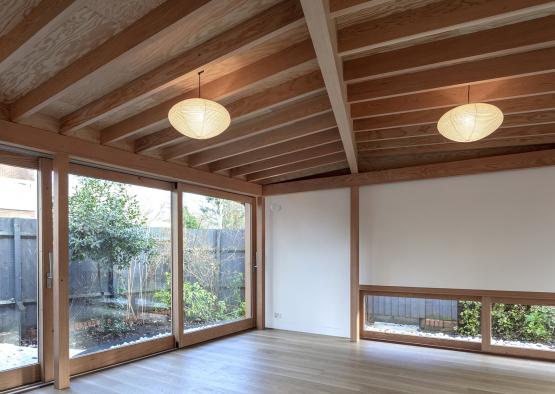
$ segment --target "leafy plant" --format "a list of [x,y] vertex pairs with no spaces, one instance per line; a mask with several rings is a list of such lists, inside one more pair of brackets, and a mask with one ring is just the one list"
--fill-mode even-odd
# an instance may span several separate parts
[[461,335],[468,336],[476,336],[480,335],[481,331],[480,327],[481,311],[481,303],[473,301],[460,301],[458,304],[458,316],[457,333]]
[[[514,341],[538,343],[555,343],[555,307],[517,304],[493,304],[492,311],[492,338]],[[479,303],[473,302],[461,301],[459,304],[459,316],[457,330],[458,334],[465,335],[476,336],[480,334],[480,312]]]
[[141,255],[155,253],[155,239],[150,236],[146,229],[146,220],[141,212],[138,200],[134,195],[130,194],[124,184],[97,179],[81,177],[75,191],[69,198],[69,241],[70,257],[72,262],[79,262],[87,259],[91,259],[104,267],[124,269],[128,267],[134,259]]

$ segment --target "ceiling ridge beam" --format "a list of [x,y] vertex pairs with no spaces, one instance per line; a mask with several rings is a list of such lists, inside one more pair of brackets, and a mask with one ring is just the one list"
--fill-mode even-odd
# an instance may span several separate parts
[[330,112],[301,120],[297,122],[274,129],[268,132],[263,132],[247,138],[242,139],[231,144],[227,144],[190,155],[186,159],[187,163],[192,167],[204,165],[232,156],[300,137],[303,136],[313,134],[336,127],[336,121]]
[[353,135],[352,122],[346,97],[346,91],[342,76],[343,74],[341,62],[337,53],[336,33],[335,24],[330,18],[328,3],[324,1],[306,0],[301,0],[301,3],[310,34],[325,84],[342,141],[344,145],[345,152],[350,169],[353,174],[358,172],[357,152]]
[[319,146],[332,142],[339,142],[342,144],[337,128],[327,130],[290,140],[273,145],[261,148],[214,162],[209,165],[210,170],[214,172],[225,170],[230,170],[233,177],[235,167],[244,166],[264,160],[269,159],[290,153],[294,153],[302,150]]
[[38,111],[61,96],[69,88],[98,69],[134,48],[163,30],[185,18],[208,2],[210,0],[201,0],[193,2],[179,1],[167,1],[100,45],[79,58],[52,77],[20,98],[11,105],[12,119],[17,121]]
[[293,103],[282,108],[277,109],[266,115],[245,121],[231,126],[226,132],[208,140],[190,140],[165,148],[162,152],[162,157],[166,160],[173,160],[233,142],[270,130],[330,111],[331,107],[327,95],[319,95],[302,101]]
[[274,195],[330,189],[354,186],[360,186],[436,178],[493,172],[555,165],[555,149],[488,157],[454,161],[445,163],[431,164],[394,169],[366,172],[355,174],[280,183],[263,186],[263,195]]
[[406,94],[428,91],[458,85],[471,85],[483,82],[507,78],[551,72],[555,70],[555,48],[546,48],[524,53],[513,54],[495,58],[481,60],[474,62],[465,63],[390,77],[370,80],[349,85],[347,89],[349,102],[398,96]]
[[338,49],[342,56],[351,55],[355,53],[398,44],[456,30],[461,30],[496,24],[505,24],[517,18],[529,18],[546,15],[554,9],[553,3],[548,0],[492,0],[471,2],[462,0],[443,0],[412,9],[396,13],[377,19],[373,19],[340,29],[338,33]]
[[519,52],[525,52],[555,45],[555,29],[551,28],[555,23],[555,14],[550,16],[476,32],[395,50],[344,61],[343,65],[344,75],[344,80],[348,82],[359,82],[366,79],[382,78],[391,76],[493,57],[497,57]]
[[[303,64],[314,59],[315,55],[310,40],[305,40],[241,68],[204,84],[202,88],[203,98],[214,100],[218,100],[241,91],[265,79]],[[136,114],[106,128],[101,131],[101,142],[105,144],[117,141],[133,135],[145,129],[160,123],[169,124],[167,117],[170,108],[179,101],[197,97],[199,90],[195,88]]]
[[14,27],[9,31],[0,37],[0,64],[7,62],[10,58],[16,54],[19,49],[33,40],[37,41],[45,35],[49,28],[84,4],[83,0],[51,0],[49,1],[42,1],[37,5]]
[[224,59],[242,50],[251,48],[296,26],[302,22],[302,11],[295,0],[286,0],[256,15],[245,21],[242,21],[230,29],[215,36],[193,48],[179,55],[158,67],[140,76],[128,83],[108,93],[62,118],[61,125],[62,132],[66,132],[81,128],[107,116],[117,110],[166,87],[178,78],[216,61]]
[[240,167],[234,168],[230,171],[230,176],[235,177],[255,173],[260,171],[267,170],[285,165],[291,164],[305,160],[311,159],[336,153],[343,152],[342,142],[338,141],[317,146],[313,146],[309,148],[301,149],[297,151],[270,158],[253,163],[248,164]]

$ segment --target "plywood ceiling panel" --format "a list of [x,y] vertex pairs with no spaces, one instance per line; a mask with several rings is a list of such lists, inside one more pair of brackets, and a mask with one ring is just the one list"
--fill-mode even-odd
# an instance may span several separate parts
[[30,46],[22,48],[17,57],[4,62],[0,66],[0,101],[11,102],[54,75],[60,70],[87,52],[96,47],[158,5],[162,3],[162,0],[133,0],[127,1],[95,0],[85,2],[72,13],[66,17],[56,22],[47,35]]
[[[60,97],[59,101],[72,104],[74,110],[131,81],[141,75],[157,67],[187,50],[192,48],[248,18],[276,4],[278,0],[217,0],[206,4],[179,22],[167,28],[111,62],[100,68],[75,84]],[[193,84],[194,76],[186,76],[183,82],[185,86]],[[51,107],[47,106],[43,112],[48,114]],[[151,101],[147,99],[147,106],[152,105]],[[210,78],[207,67],[206,78]],[[219,23],[213,23],[216,19]]]

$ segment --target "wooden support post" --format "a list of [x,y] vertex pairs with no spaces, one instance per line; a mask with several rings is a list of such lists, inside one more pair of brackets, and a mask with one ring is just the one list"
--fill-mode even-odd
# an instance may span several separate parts
[[183,335],[184,337],[184,304],[183,283],[184,279],[183,270],[183,192],[180,183],[177,183],[175,188],[172,192],[172,326],[176,347],[179,348],[184,346]]
[[360,320],[359,297],[359,186],[351,186],[351,197],[350,212],[351,216],[350,223],[351,224],[350,231],[350,296],[351,300],[350,313],[350,338],[352,342],[357,342],[360,337],[360,331],[359,324]]
[[69,348],[69,281],[68,208],[68,181],[69,159],[67,154],[58,153],[54,155],[53,165],[54,177],[54,231],[53,236],[54,254],[53,271],[54,275],[53,288],[53,307],[54,347],[54,385],[56,389],[62,389],[69,388],[70,383]]
[[256,325],[257,329],[265,329],[265,197],[258,197],[256,200]]
[[482,335],[481,350],[484,351],[491,351],[491,327],[492,321],[491,317],[492,307],[492,302],[491,297],[482,297],[481,320],[481,337]]
[[39,354],[41,370],[41,377],[42,381],[47,382],[53,380],[53,329],[52,302],[53,292],[52,267],[53,261],[52,248],[53,244],[52,233],[53,228],[52,217],[52,161],[42,157],[39,161],[39,188],[40,192],[39,203],[39,293]]

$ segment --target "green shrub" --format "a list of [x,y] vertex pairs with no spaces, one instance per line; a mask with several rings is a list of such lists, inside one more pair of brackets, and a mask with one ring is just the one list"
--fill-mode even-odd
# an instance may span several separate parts
[[492,336],[499,339],[543,343],[547,343],[555,341],[555,308],[547,306],[535,306],[516,304],[494,304],[492,311]]
[[[524,342],[547,343],[551,343],[555,342],[555,308],[547,306],[535,306],[516,304],[494,304],[492,310],[492,336],[499,339]],[[480,334],[480,303],[469,301],[461,301],[458,306],[459,312],[457,331],[460,335],[476,336]]]
[[[239,318],[245,316],[245,303],[239,301],[236,305],[228,304],[224,301],[218,300],[218,296],[202,287],[198,282],[191,283],[186,281],[184,284],[185,321],[190,322],[206,323]],[[154,298],[159,302],[163,304],[165,308],[171,307],[171,276],[167,273],[166,280],[167,285],[165,289],[158,291],[154,294]]]
[[461,335],[468,336],[477,336],[481,334],[481,325],[480,321],[481,317],[481,303],[473,301],[460,301],[458,304],[458,311],[457,333]]

